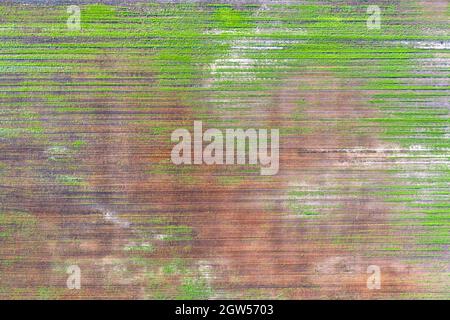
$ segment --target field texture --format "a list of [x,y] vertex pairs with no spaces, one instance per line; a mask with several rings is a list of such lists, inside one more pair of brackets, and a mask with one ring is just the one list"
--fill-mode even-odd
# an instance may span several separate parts
[[[77,1],[39,1],[0,2],[0,299],[226,299],[230,298],[317,299],[450,299],[450,207],[449,96],[450,45],[448,1],[375,0],[371,1],[195,1]],[[194,121],[202,121],[204,129],[279,129],[279,172],[275,175],[260,175],[260,165],[215,164],[175,165],[171,160],[171,132],[182,127],[192,132]]]

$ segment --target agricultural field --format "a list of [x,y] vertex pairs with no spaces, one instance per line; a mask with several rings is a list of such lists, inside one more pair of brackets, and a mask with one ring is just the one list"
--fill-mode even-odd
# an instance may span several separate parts
[[[277,1],[189,1],[85,0],[72,7],[73,1],[8,0],[0,2],[0,299],[450,299],[450,184],[449,99],[450,44],[448,0],[391,0],[357,1],[345,0]],[[273,175],[261,174],[261,165],[248,163],[178,164],[173,163],[173,132],[180,128],[194,132],[194,122],[201,122],[204,130],[214,128],[221,132],[232,129],[279,129],[279,167]]]

